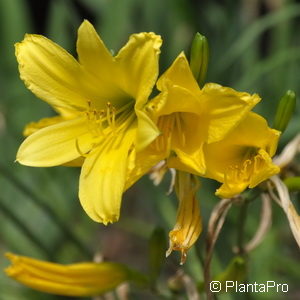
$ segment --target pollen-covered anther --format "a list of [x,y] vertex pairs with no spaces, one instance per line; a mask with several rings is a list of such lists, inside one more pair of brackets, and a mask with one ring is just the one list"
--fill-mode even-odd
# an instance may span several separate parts
[[[116,115],[121,111],[117,111],[115,107],[109,102],[106,103],[106,108],[104,109],[99,110],[92,108],[91,107],[89,103],[89,109],[86,113],[87,119],[89,122],[89,129],[93,132],[95,136],[102,136],[116,129]],[[108,128],[111,130],[106,130]]]

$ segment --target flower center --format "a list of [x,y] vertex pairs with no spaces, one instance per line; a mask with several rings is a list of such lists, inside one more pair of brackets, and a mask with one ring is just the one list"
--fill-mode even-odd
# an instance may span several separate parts
[[226,171],[225,178],[228,184],[237,183],[246,183],[250,181],[251,177],[261,169],[263,165],[264,161],[263,157],[258,153],[258,149],[254,147],[247,147],[246,151],[242,154],[242,157],[238,163],[230,165]]
[[172,113],[172,114],[159,117],[157,125],[159,129],[162,133],[162,135],[158,137],[155,141],[153,145],[157,151],[163,151],[169,149],[170,149],[171,145],[176,141],[177,146],[179,142],[180,146],[184,146],[186,142],[185,136],[184,134],[181,113]]
[[89,109],[85,112],[88,121],[88,125],[90,130],[96,138],[102,138],[109,135],[114,135],[119,133],[127,128],[132,122],[135,117],[134,108],[133,110],[134,102],[130,100],[128,103],[117,109],[109,102],[106,103],[105,109],[97,110],[99,109],[92,108],[89,102]]

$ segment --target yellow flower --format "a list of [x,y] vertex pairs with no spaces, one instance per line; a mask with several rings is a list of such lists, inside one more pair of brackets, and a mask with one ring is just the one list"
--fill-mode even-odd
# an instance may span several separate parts
[[191,248],[198,238],[202,230],[202,226],[199,206],[198,202],[196,198],[196,194],[199,188],[199,182],[195,176],[191,174],[180,171],[176,173],[176,179],[175,188],[177,196],[179,200],[179,207],[178,209],[176,223],[173,229],[169,234],[170,242],[169,248],[167,251],[166,256],[169,256],[173,250],[181,251],[181,260],[180,264],[184,263],[187,255],[187,251]]
[[78,31],[77,49],[79,61],[53,42],[40,35],[26,35],[24,40],[16,45],[16,54],[19,64],[20,75],[26,85],[36,96],[50,104],[60,115],[51,119],[47,119],[34,124],[27,129],[29,135],[20,147],[17,156],[17,161],[25,165],[39,167],[47,167],[61,165],[76,161],[82,164],[79,189],[79,198],[84,209],[93,220],[106,224],[118,220],[122,196],[127,180],[133,181],[127,175],[128,165],[135,165],[135,156],[158,136],[159,132],[156,126],[143,110],[158,76],[158,61],[161,43],[161,38],[153,33],[141,33],[132,35],[127,43],[114,58],[108,51],[93,27],[89,22],[84,21]]
[[98,295],[115,288],[120,284],[124,282],[132,279],[131,271],[122,264],[108,262],[98,263],[80,263],[67,265],[63,265],[52,263],[42,261],[23,256],[19,256],[11,253],[7,253],[6,256],[12,263],[12,265],[5,269],[7,275],[25,285],[39,291],[57,295],[74,296],[93,296]]
[[218,142],[209,144],[204,146],[204,155],[206,159],[207,169],[205,176],[216,180],[224,184],[217,190],[216,194],[225,198],[230,198],[240,193],[247,187],[252,188],[268,178],[276,174],[280,171],[279,167],[272,163],[271,157],[275,154],[280,133],[279,131],[269,128],[265,119],[256,113],[249,112],[239,125],[222,140]]
[[164,158],[169,157],[168,162],[169,167],[179,168],[187,172],[195,173],[202,176],[206,171],[206,163],[203,154],[203,148],[206,143],[210,144],[224,138],[228,132],[234,128],[260,99],[257,95],[251,95],[212,83],[208,83],[201,90],[194,78],[185,55],[182,52],[176,59],[169,69],[161,76],[157,83],[157,88],[162,92],[146,105],[146,109],[162,133],[145,151],[147,151],[147,157],[153,157],[163,153]]

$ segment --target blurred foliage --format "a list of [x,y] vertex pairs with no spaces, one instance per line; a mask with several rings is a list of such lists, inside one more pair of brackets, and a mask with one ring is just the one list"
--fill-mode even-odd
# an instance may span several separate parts
[[[29,168],[14,163],[15,154],[22,140],[22,130],[25,124],[54,114],[47,105],[30,93],[19,78],[13,44],[22,40],[25,33],[42,33],[76,55],[75,45],[77,28],[85,17],[92,22],[107,45],[116,53],[132,32],[153,31],[162,36],[164,42],[161,57],[161,72],[165,70],[181,51],[188,53],[193,36],[197,31],[206,36],[210,46],[210,58],[207,80],[250,92],[259,93],[263,100],[255,109],[272,123],[277,104],[281,96],[290,88],[300,96],[300,2],[289,0],[215,0],[209,1],[185,0],[62,0],[40,1],[0,0],[0,38],[1,44],[0,67],[0,190],[0,265],[1,269],[9,263],[1,255],[8,250],[21,254],[62,263],[67,263],[93,259],[92,253],[100,252],[106,259],[125,263],[147,272],[148,241],[154,229],[159,225],[168,231],[174,226],[177,205],[174,196],[166,196],[169,178],[158,188],[154,188],[148,178],[143,179],[127,192],[124,198],[120,222],[107,227],[92,222],[81,209],[77,196],[79,169],[62,167],[50,168]],[[291,299],[298,299],[300,292],[298,284],[300,279],[299,250],[291,235],[286,218],[278,206],[274,205],[273,225],[262,245],[253,251],[248,260],[248,282],[263,282],[269,280],[289,284]],[[230,212],[217,244],[212,267],[212,276],[225,271],[227,262],[233,258],[232,248],[236,243],[238,209],[233,208]],[[63,297],[45,295],[23,287],[7,278],[0,271],[0,300],[33,300],[62,299]],[[217,184],[208,180],[203,180],[200,194],[204,231],[212,208],[218,199],[213,194]],[[184,270],[199,283],[203,279],[201,263],[197,254],[203,249],[203,234],[194,248],[190,250]],[[165,262],[158,288],[165,289],[167,278],[175,273],[179,266],[179,257],[173,254]],[[250,204],[246,227],[246,237],[251,238],[257,226],[260,200]],[[300,130],[299,107],[281,140],[280,148]],[[133,290],[132,299],[157,299],[158,295],[140,292]],[[217,299],[255,299],[250,295],[221,294]],[[256,299],[282,299],[282,295],[269,293],[252,296]],[[164,297],[183,299],[180,295],[168,294]],[[295,194],[295,200],[299,202],[299,194]]]

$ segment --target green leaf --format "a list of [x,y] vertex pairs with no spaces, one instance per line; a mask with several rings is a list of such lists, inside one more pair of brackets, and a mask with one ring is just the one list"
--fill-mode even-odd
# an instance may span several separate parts
[[151,283],[152,281],[153,284],[160,274],[161,271],[166,258],[166,250],[167,246],[166,235],[164,229],[158,227],[156,228],[155,228],[150,238],[149,245],[149,272]]

